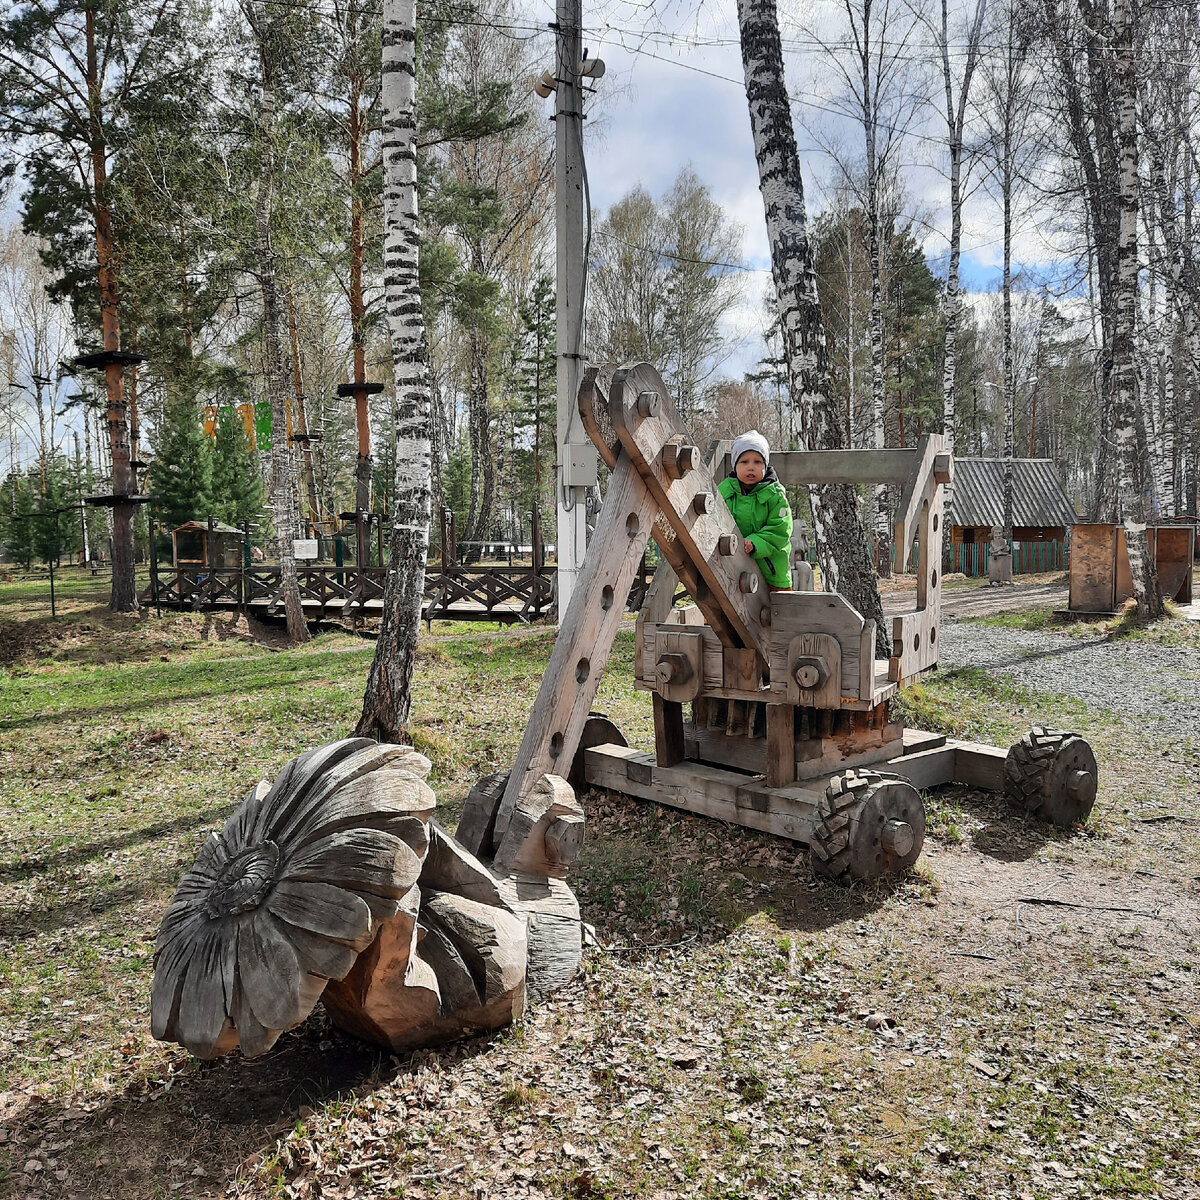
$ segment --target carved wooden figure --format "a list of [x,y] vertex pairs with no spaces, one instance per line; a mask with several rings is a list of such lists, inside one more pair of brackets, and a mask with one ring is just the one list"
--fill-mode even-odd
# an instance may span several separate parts
[[247,1056],[260,1055],[323,1000],[332,1021],[349,1032],[399,1051],[499,1028],[521,1015],[525,1004],[566,983],[578,966],[581,948],[579,908],[564,878],[582,843],[583,814],[566,780],[543,775],[513,812],[508,833],[488,863],[462,846],[433,820],[437,800],[425,780],[430,763],[410,748],[351,738],[315,749],[286,764],[271,787],[261,782],[202,850],[165,913],[156,947],[151,1026],[155,1037],[180,1042],[199,1058],[212,1058],[239,1046]]

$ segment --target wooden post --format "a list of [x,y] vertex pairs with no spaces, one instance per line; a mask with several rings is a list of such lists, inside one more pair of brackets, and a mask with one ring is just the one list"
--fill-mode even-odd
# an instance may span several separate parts
[[532,712],[496,818],[496,843],[503,837],[511,817],[522,797],[545,774],[567,775],[624,611],[624,606],[640,556],[649,537],[657,504],[628,456],[622,455],[613,473],[592,542],[592,549],[577,577],[575,590],[565,613],[560,613],[560,627],[553,654]]
[[664,700],[659,694],[655,693],[653,699],[656,759],[658,765],[666,767],[677,765],[685,760],[685,750],[682,715],[682,703]]
[[766,709],[766,739],[767,743],[766,772],[767,786],[774,788],[787,786],[796,780],[794,707],[790,704],[767,704]]

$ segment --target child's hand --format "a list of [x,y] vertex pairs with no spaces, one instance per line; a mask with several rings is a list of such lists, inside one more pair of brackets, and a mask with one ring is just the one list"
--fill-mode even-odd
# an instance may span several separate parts
[[746,554],[753,555],[754,551],[754,545],[750,538],[746,538],[744,541],[744,550]]

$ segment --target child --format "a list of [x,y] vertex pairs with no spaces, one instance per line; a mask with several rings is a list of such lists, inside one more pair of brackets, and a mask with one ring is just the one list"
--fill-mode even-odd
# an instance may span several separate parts
[[793,523],[786,494],[769,462],[770,450],[766,439],[755,429],[735,438],[732,454],[733,466],[730,475],[719,483],[718,487],[744,539],[744,548],[755,560],[772,590],[788,590],[791,586],[789,563],[790,539]]

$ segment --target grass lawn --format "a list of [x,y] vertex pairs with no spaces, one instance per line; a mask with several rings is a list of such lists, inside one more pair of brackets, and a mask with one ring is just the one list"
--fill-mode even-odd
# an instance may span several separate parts
[[[1101,763],[1100,800],[1085,830],[1064,834],[1024,820],[997,798],[956,788],[928,797],[929,837],[915,872],[895,885],[843,889],[814,880],[802,846],[603,793],[585,793],[589,837],[572,879],[598,939],[576,981],[504,1034],[401,1059],[345,1038],[318,1012],[261,1059],[200,1062],[149,1037],[148,1001],[156,927],[180,874],[242,796],[294,754],[353,728],[374,643],[333,631],[291,651],[277,633],[230,614],[108,614],[106,581],[68,572],[56,582],[61,617],[51,623],[44,580],[0,582],[0,1197],[436,1196],[441,1197],[1040,1197],[1200,1195],[1200,1106],[1194,1087],[1200,1005],[1195,966],[1200,918],[1200,763],[1066,697],[1030,693],[980,671],[933,676],[906,697],[911,722],[1005,745],[1035,722],[1066,723],[1088,734]],[[439,625],[421,642],[413,741],[434,763],[431,780],[450,828],[471,782],[514,756],[553,644],[553,630]],[[633,622],[616,643],[597,702],[637,744],[652,740],[649,699],[632,688]]]

